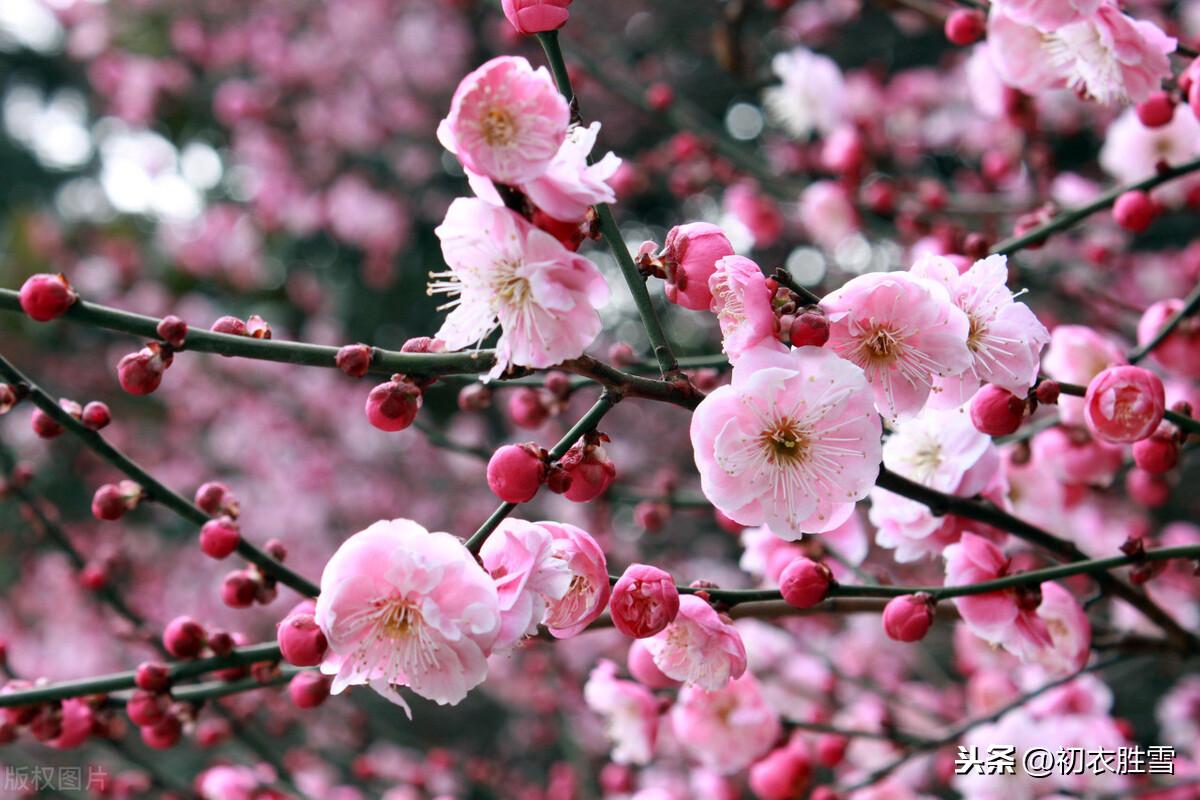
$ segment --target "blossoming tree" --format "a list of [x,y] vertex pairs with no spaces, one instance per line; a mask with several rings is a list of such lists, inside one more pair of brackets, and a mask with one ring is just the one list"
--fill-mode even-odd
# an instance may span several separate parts
[[[1200,433],[1200,252],[1194,238],[1200,167],[1200,4],[1063,0],[712,3],[580,5],[562,0],[427,4],[407,1],[24,3],[0,21],[5,51],[80,65],[93,119],[60,92],[16,82],[5,91],[6,133],[42,169],[34,202],[11,184],[0,272],[0,446],[4,604],[0,604],[0,796],[271,798],[798,798],[1194,797],[1200,776],[1200,590],[1190,438]],[[1037,771],[1026,754],[1057,753],[1059,769]]]

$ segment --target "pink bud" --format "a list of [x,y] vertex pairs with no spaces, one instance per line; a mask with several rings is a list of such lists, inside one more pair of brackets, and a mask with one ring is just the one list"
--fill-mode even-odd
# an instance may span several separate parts
[[245,570],[237,570],[227,574],[222,583],[220,591],[222,602],[232,608],[247,608],[254,604],[260,583],[253,574]]
[[631,564],[613,587],[609,607],[614,626],[622,633],[632,638],[641,639],[653,636],[667,627],[675,618],[679,610],[679,594],[671,575],[657,567],[641,564]]
[[239,529],[234,521],[226,516],[207,521],[202,527],[199,535],[200,547],[204,554],[215,559],[224,559],[234,552],[241,540]]
[[167,697],[162,694],[141,689],[135,690],[126,703],[126,712],[132,722],[138,726],[153,725],[160,721],[165,717],[167,709]]
[[850,741],[845,736],[833,734],[825,734],[818,739],[816,749],[817,760],[828,769],[835,769],[843,760]]
[[210,330],[217,333],[239,336],[244,336],[248,335],[246,323],[237,317],[227,315],[219,318],[213,323]]
[[565,497],[574,502],[584,503],[592,501],[604,493],[616,478],[616,467],[603,448],[598,445],[588,445],[581,442],[575,445],[558,464],[570,478],[569,488],[565,492]]
[[911,594],[893,598],[887,603],[883,612],[883,624],[885,632],[891,639],[904,642],[915,642],[924,638],[932,625],[934,617],[934,606],[931,598],[925,594]]
[[664,111],[671,106],[674,101],[675,97],[674,91],[669,84],[661,82],[656,82],[647,87],[644,97],[646,102],[653,110],[660,111]]
[[627,667],[631,676],[648,688],[654,690],[672,688],[680,685],[680,682],[665,675],[656,665],[650,652],[640,640],[635,640],[630,647],[627,658]]
[[185,616],[181,616],[173,619],[166,627],[163,634],[163,644],[168,653],[177,658],[194,658],[200,654],[206,643],[207,635],[204,628],[192,618]]
[[791,324],[789,336],[791,342],[795,347],[811,346],[822,347],[829,339],[829,322],[823,311],[818,307],[812,307],[795,316]]
[[1043,380],[1036,386],[1035,393],[1038,402],[1047,405],[1054,405],[1058,403],[1061,389],[1058,383],[1052,380]]
[[636,353],[631,345],[626,342],[617,342],[610,346],[607,355],[610,362],[619,368],[624,368],[636,363],[637,357]]
[[90,591],[98,591],[104,588],[108,583],[109,576],[106,567],[100,563],[93,562],[85,565],[80,571],[79,576],[80,584],[86,589]]
[[167,664],[160,662],[142,662],[135,671],[135,683],[139,688],[149,692],[163,692],[170,684],[170,671]]
[[662,259],[667,272],[665,291],[668,300],[691,310],[708,311],[712,301],[712,296],[709,286],[709,279],[716,269],[718,259],[735,254],[733,248],[727,237],[719,227],[706,222],[695,222],[672,228],[666,236]]
[[971,419],[977,430],[990,436],[1002,436],[1011,434],[1018,430],[1023,420],[1026,406],[1024,400],[1002,388],[993,384],[987,384],[980,389],[972,400],[970,409]]
[[17,392],[12,385],[4,383],[0,383],[0,416],[8,413],[16,404],[19,400]]
[[1165,393],[1161,378],[1148,370],[1132,366],[1114,366],[1104,370],[1094,377],[1088,386],[1084,399],[1084,415],[1088,428],[1097,438],[1114,443],[1134,442],[1152,435],[1162,421],[1165,410]]
[[19,303],[27,315],[36,321],[43,322],[52,320],[63,315],[78,298],[65,276],[60,274],[42,274],[31,275],[23,284],[19,293]]
[[507,19],[518,32],[527,35],[556,30],[565,24],[569,16],[568,8],[573,0],[502,0],[502,9]]
[[507,409],[510,418],[514,424],[520,427],[532,430],[540,427],[550,414],[541,392],[537,389],[530,387],[522,387],[511,393],[508,400]]
[[196,491],[193,503],[210,516],[224,515],[235,519],[240,513],[240,507],[236,498],[228,486],[223,483],[215,481],[203,483]]
[[126,503],[126,499],[117,485],[111,484],[105,484],[98,488],[93,497],[91,508],[94,517],[99,520],[112,521],[120,519],[129,509]]
[[45,439],[51,439],[63,434],[64,428],[56,420],[40,408],[34,408],[31,418],[31,425],[34,432],[38,437]]
[[661,502],[646,500],[636,504],[633,511],[635,521],[638,526],[649,532],[657,532],[663,528],[670,514],[670,507],[666,504]]
[[366,412],[369,422],[378,429],[393,432],[404,430],[412,424],[422,403],[422,392],[417,386],[402,376],[397,375],[387,382],[375,386],[369,394],[366,403]]
[[789,744],[774,750],[751,767],[749,773],[749,784],[757,800],[798,800],[803,797],[811,774],[811,767],[809,759],[802,745]]
[[460,410],[466,412],[481,411],[491,406],[493,392],[491,388],[479,383],[470,383],[461,389],[457,397],[457,405]]
[[498,449],[490,459],[487,469],[487,477],[488,485],[496,496],[504,502],[515,503],[527,502],[535,496],[547,473],[547,467],[536,445],[530,444],[506,445]]
[[85,426],[92,430],[100,430],[108,426],[111,422],[111,413],[109,408],[105,403],[98,401],[93,401],[88,403],[83,409],[81,421]]
[[303,667],[320,665],[328,646],[326,638],[311,613],[293,613],[282,619],[277,628],[277,637],[283,657],[291,664]]
[[982,38],[986,30],[986,20],[982,12],[976,10],[958,9],[949,13],[944,26],[944,31],[947,38],[951,43],[960,46],[967,46],[973,44]]
[[298,708],[305,709],[314,708],[322,704],[329,696],[332,679],[314,670],[309,670],[296,674],[289,683],[288,688],[289,697],[294,705]]
[[182,349],[189,329],[187,323],[178,316],[170,315],[161,320],[156,327],[156,333],[165,342],[175,349]]
[[148,726],[142,726],[140,730],[141,738],[146,745],[154,749],[169,749],[178,743],[182,735],[182,724],[178,717],[169,714],[156,724]]
[[1142,469],[1151,474],[1161,474],[1169,471],[1177,465],[1179,457],[1179,445],[1172,437],[1157,434],[1135,442],[1132,447],[1132,453],[1135,464]]
[[260,315],[251,315],[246,321],[246,334],[257,339],[272,339],[272,334],[271,326]]
[[336,356],[336,366],[346,374],[352,377],[359,378],[367,374],[372,360],[372,349],[364,344],[352,344],[341,347]]
[[1143,469],[1135,468],[1127,473],[1125,481],[1125,489],[1130,498],[1137,503],[1150,508],[1156,508],[1165,505],[1170,499],[1171,489],[1169,484],[1162,476],[1153,474]]
[[1148,128],[1157,128],[1166,126],[1172,121],[1175,110],[1175,104],[1170,94],[1163,91],[1153,92],[1145,101],[1136,105],[1136,114],[1143,125]]
[[791,606],[802,609],[811,607],[823,601],[828,594],[833,578],[829,568],[823,564],[804,557],[796,557],[784,568],[779,579],[781,592],[784,600]]
[[165,350],[155,341],[140,350],[123,357],[117,366],[119,382],[124,390],[135,395],[148,395],[157,389],[161,383],[164,372],[171,362],[170,352]]
[[1122,193],[1116,200],[1113,207],[1113,217],[1116,223],[1121,227],[1136,233],[1140,233],[1146,230],[1153,221],[1157,213],[1157,206],[1146,192],[1139,190],[1132,190]]

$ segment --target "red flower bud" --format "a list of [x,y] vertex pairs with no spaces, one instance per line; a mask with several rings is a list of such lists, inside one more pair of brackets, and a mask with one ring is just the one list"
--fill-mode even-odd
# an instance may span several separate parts
[[43,322],[52,320],[64,314],[78,298],[65,276],[60,274],[43,274],[34,274],[24,282],[19,293],[19,303],[27,315],[36,321]]
[[366,412],[368,420],[374,427],[387,432],[395,432],[403,430],[411,426],[422,403],[423,394],[417,386],[403,376],[397,375],[387,382],[375,386],[369,394],[366,403]]
[[622,633],[632,638],[639,639],[651,637],[663,630],[674,620],[679,610],[679,593],[671,575],[657,567],[641,564],[631,564],[613,587],[609,605],[610,613],[615,627]]
[[924,638],[932,626],[934,615],[934,604],[927,594],[911,594],[893,598],[887,603],[883,612],[883,624],[886,635],[894,640],[905,642],[915,642]]
[[498,449],[489,461],[487,472],[488,485],[496,496],[504,502],[517,503],[527,502],[533,498],[547,475],[547,465],[541,456],[539,448],[531,443],[520,445],[507,445]]
[[352,344],[341,347],[336,356],[336,364],[338,368],[351,377],[359,378],[367,374],[372,360],[372,348],[364,344]]
[[794,558],[784,569],[779,578],[781,592],[786,603],[797,608],[810,608],[825,599],[833,580],[830,570],[823,564],[804,557]]

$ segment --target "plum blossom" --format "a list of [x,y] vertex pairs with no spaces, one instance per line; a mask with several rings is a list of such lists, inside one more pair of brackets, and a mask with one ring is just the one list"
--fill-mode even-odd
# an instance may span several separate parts
[[682,595],[680,599],[679,611],[674,621],[655,636],[642,640],[659,670],[669,678],[715,692],[746,671],[746,653],[744,645],[736,629],[724,619],[705,601],[694,595]]
[[549,602],[561,600],[568,592],[572,576],[564,561],[552,555],[553,538],[547,529],[534,523],[508,518],[487,539],[480,550],[483,565],[495,581],[501,618],[501,630],[494,647],[498,651],[510,647],[525,636],[534,634],[545,615]]
[[760,267],[748,258],[732,255],[717,259],[714,271],[707,281],[712,296],[711,309],[717,315],[723,339],[723,350],[734,363],[742,354],[759,345],[783,347],[776,339],[778,323],[771,304],[771,293]]
[[903,273],[872,273],[856,277],[825,297],[820,304],[830,320],[830,337],[827,347],[862,368],[874,394],[876,409],[889,420],[914,416],[926,404],[935,380],[956,376],[972,365],[972,357],[967,345],[970,325],[967,315],[953,303],[944,286],[927,279]]
[[641,684],[616,678],[617,666],[610,660],[602,659],[592,671],[583,689],[584,700],[591,710],[605,717],[606,732],[613,745],[611,757],[615,763],[644,765],[650,762],[654,753],[658,724],[658,702],[652,693]]
[[1103,0],[995,0],[991,7],[1002,11],[1010,18],[1024,25],[1030,25],[1044,31],[1052,31],[1064,25],[1086,19],[1095,13]]
[[[1153,128],[1146,127],[1139,119],[1134,108],[1126,110],[1110,124],[1104,136],[1104,142],[1099,155],[1099,162],[1104,171],[1120,183],[1132,183],[1156,172],[1157,164],[1164,162],[1176,166],[1200,155],[1200,121],[1195,113],[1187,113],[1182,107],[1165,126]],[[1200,182],[1194,175],[1188,175],[1155,188],[1151,194],[1154,199],[1172,207],[1179,207],[1185,202],[1189,190]]]
[[1115,6],[1104,3],[1083,18],[1048,30],[1020,21],[1009,13],[1005,5],[992,9],[988,24],[988,42],[998,70],[1009,84],[1028,93],[1035,93],[1051,88],[1066,87],[1106,105],[1143,102],[1171,74],[1168,54],[1175,50],[1176,42],[1151,22],[1131,19]]
[[[970,497],[982,493],[998,496],[1001,484],[999,455],[990,437],[977,430],[963,409],[941,410],[927,409],[919,416],[899,424],[883,445],[882,460],[888,470],[935,490],[957,496]],[[907,562],[940,554],[947,544],[957,541],[962,532],[964,520],[952,515],[934,516],[926,505],[875,486],[871,489],[869,519],[877,527],[876,540],[880,546],[895,549],[896,561]]]
[[490,60],[464,78],[453,96],[449,114],[438,127],[438,137],[444,147],[456,154],[466,169],[501,183],[514,184],[535,179],[546,172],[567,136],[569,110],[545,66],[534,69],[524,57],[502,56]]
[[602,614],[609,600],[611,591],[606,560],[601,548],[589,533],[573,525],[563,523],[544,521],[536,524],[548,531],[552,539],[551,557],[562,562],[569,574],[570,580],[566,593],[560,598],[548,602],[543,622],[555,638],[567,638],[576,635]]
[[396,688],[403,686],[440,704],[456,704],[487,677],[487,658],[500,630],[500,611],[494,583],[459,540],[446,532],[431,532],[411,520],[379,521],[346,540],[325,565],[314,617],[330,644],[321,671],[334,677],[331,692],[336,695],[351,685],[368,685],[412,714]]
[[1050,334],[1025,303],[1015,302],[1012,292],[1006,286],[1008,275],[1006,255],[994,255],[977,261],[962,274],[949,259],[930,255],[921,259],[910,269],[912,274],[938,282],[946,288],[954,304],[966,314],[969,323],[967,346],[971,360],[970,366],[958,375],[937,379],[930,404],[938,408],[954,408],[967,402],[984,383],[991,383],[1019,396],[1024,395],[1037,379],[1041,350],[1050,342]]
[[[1043,357],[1043,368],[1048,376],[1060,381],[1088,386],[1094,377],[1110,365],[1127,363],[1124,351],[1118,344],[1088,327],[1075,325],[1059,325],[1051,333],[1050,343]],[[1083,398],[1060,396],[1058,403],[1061,418],[1067,424],[1079,426],[1084,425]]]
[[860,219],[852,199],[843,185],[833,181],[813,181],[800,196],[799,216],[810,237],[825,250],[833,252],[841,242],[860,230]]
[[761,348],[743,356],[734,369],[732,383],[710,393],[695,411],[691,425],[691,441],[705,496],[728,517],[745,525],[767,524],[781,537],[795,539],[805,532],[820,533],[839,527],[852,513],[856,502],[866,496],[876,477],[881,458],[881,421],[872,408],[872,400],[862,370],[824,348],[802,347],[784,353]]
[[574,126],[570,129],[561,147],[542,175],[520,184],[521,188],[542,211],[557,220],[571,222],[583,220],[591,206],[601,203],[610,203],[616,200],[615,192],[608,182],[621,166],[621,159],[611,151],[593,164],[588,164],[588,157],[593,149],[600,130],[600,122],[594,122],[588,127]]
[[[1039,588],[1025,587],[957,597],[953,600],[966,626],[978,637],[1003,648],[1024,661],[1036,661],[1056,674],[1066,674],[1082,667],[1086,662],[1090,647],[1090,627],[1083,609],[1070,593],[1055,584],[1043,583]],[[1011,563],[994,543],[970,533],[964,533],[960,542],[946,548],[946,586],[960,586],[998,579],[1010,574]]]
[[768,752],[780,733],[779,717],[766,701],[753,674],[747,673],[716,691],[707,691],[697,686],[689,686],[682,689],[670,715],[673,731],[685,751],[702,765],[721,774],[730,774],[742,770]]
[[496,345],[496,364],[491,373],[494,378],[510,365],[544,368],[581,355],[600,331],[601,321],[596,309],[607,302],[610,290],[594,263],[564,248],[553,236],[536,228],[510,210],[476,199],[458,198],[451,204],[444,221],[436,230],[449,271],[431,274],[430,294],[447,294],[453,298],[441,308],[452,308],[437,335],[452,351],[482,342],[498,327],[502,330]]
[[783,83],[765,90],[763,98],[768,113],[796,138],[804,138],[815,132],[826,135],[832,132],[843,119],[845,112],[844,80],[840,68],[832,59],[812,52],[802,47],[797,47],[785,53],[777,54],[772,61],[772,70]]

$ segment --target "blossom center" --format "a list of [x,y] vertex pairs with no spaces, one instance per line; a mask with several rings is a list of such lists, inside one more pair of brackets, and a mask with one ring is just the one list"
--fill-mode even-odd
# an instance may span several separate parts
[[811,440],[808,432],[793,420],[784,419],[761,433],[760,440],[769,461],[774,464],[801,464],[808,458],[811,448]]
[[494,147],[499,146],[506,146],[512,143],[516,137],[516,126],[512,114],[506,109],[499,107],[492,107],[482,116],[481,125],[482,134],[487,144]]
[[424,621],[421,613],[413,602],[400,600],[391,602],[384,611],[380,624],[381,631],[388,637],[394,640],[406,639],[416,633],[420,635],[419,628],[423,627]]
[[900,352],[902,341],[890,329],[879,327],[863,339],[861,349],[871,361],[884,364],[890,363],[896,359]]

